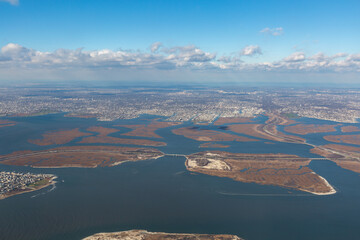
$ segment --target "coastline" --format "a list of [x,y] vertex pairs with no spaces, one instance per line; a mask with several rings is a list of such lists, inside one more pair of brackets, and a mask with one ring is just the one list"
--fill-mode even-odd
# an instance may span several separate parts
[[77,165],[73,164],[75,165],[67,164],[69,165],[55,166],[36,166],[30,165],[31,168],[45,169],[60,168],[94,168],[98,167],[98,165],[94,166],[89,166]]
[[23,190],[14,192],[11,192],[7,194],[0,195],[0,200],[1,200],[14,196],[26,193],[33,192],[34,192],[41,189],[48,187],[48,186],[56,184],[58,182],[54,181],[54,180],[58,178],[58,177],[54,175],[54,176],[49,179],[47,183],[38,187],[32,188],[27,188]]
[[[89,166],[66,164],[68,165],[56,166],[31,166],[29,167],[36,168],[40,168],[38,169],[47,168],[67,168],[95,168],[99,167],[99,165],[93,166]],[[151,158],[144,159],[132,160],[127,160],[115,162],[112,164],[108,166],[111,167],[123,164],[123,163],[128,162],[147,161],[145,160],[157,159],[166,156],[166,154],[161,155],[163,156],[158,156]]]
[[[0,155],[0,163],[6,165],[12,165],[29,166],[35,168],[65,168],[69,167],[88,168],[95,168],[99,166],[110,166],[115,163],[118,164],[124,161],[140,161],[164,156],[164,153],[157,149],[153,148],[144,148],[142,147],[138,148],[132,147],[110,146],[69,146],[65,147],[54,148],[42,151],[20,151],[11,153],[7,155]],[[42,161],[45,157],[46,161]]]
[[226,234],[208,234],[186,233],[176,233],[154,232],[150,232],[146,230],[138,230],[134,229],[132,230],[123,231],[117,232],[105,232],[97,233],[86,237],[82,240],[118,240],[122,239],[133,240],[147,240],[162,239],[185,240],[195,239],[198,240],[243,240],[236,235]]
[[111,167],[115,166],[120,165],[127,162],[131,162],[144,161],[153,159],[157,159],[165,156],[166,154],[161,155],[163,156],[158,156],[151,158],[144,159],[138,160],[132,161],[134,160],[127,160],[116,162],[109,166]]
[[[331,190],[329,192],[321,193],[307,191],[315,195],[323,196],[324,195],[332,195],[336,193],[337,193],[337,192],[334,187],[330,184],[329,183],[325,178],[317,174],[324,182]],[[316,174],[314,171],[313,174]],[[305,191],[307,190],[303,190],[301,191]]]
[[[317,175],[330,190],[327,192],[316,192],[301,188],[292,188],[278,184],[280,185],[274,184],[266,184],[257,182],[247,181],[241,181],[239,182],[250,183],[254,183],[262,185],[270,185],[279,187],[283,188],[287,188],[295,190],[297,190],[309,193],[320,196],[331,195],[336,194],[337,192],[333,186],[323,177],[314,172],[311,172],[311,174]],[[189,166],[189,160],[187,155],[186,157],[185,166],[188,171],[190,172],[194,172],[208,175],[212,176],[216,176],[217,175],[208,174],[206,173],[193,170],[191,169],[195,169],[191,166]],[[229,178],[232,179],[235,181],[240,181],[233,178]],[[217,177],[221,177],[223,176],[219,176]]]

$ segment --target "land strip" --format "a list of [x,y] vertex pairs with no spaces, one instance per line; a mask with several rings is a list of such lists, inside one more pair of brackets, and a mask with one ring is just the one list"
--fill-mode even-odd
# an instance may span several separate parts
[[65,117],[69,117],[82,118],[86,119],[91,118],[96,118],[96,116],[89,114],[82,114],[70,113],[63,116]]
[[213,130],[202,130],[197,127],[185,127],[183,128],[173,129],[172,132],[177,135],[181,135],[188,138],[193,139],[197,141],[237,141],[242,142],[255,141],[259,141],[256,139],[254,139],[242,136],[239,136],[231,134]]
[[308,124],[299,124],[291,126],[287,126],[283,129],[287,132],[302,135],[304,135],[312,133],[319,133],[330,132],[334,132],[336,131],[335,127],[338,125],[326,125]]
[[63,147],[55,148],[43,151],[22,151],[16,152],[6,155],[0,155],[0,163],[6,165],[27,166],[45,168],[78,167],[83,167],[112,166],[120,164],[127,161],[137,161],[151,159],[155,159],[164,156],[162,152],[156,149],[148,148],[134,148],[128,147],[106,146],[74,146],[70,147]]
[[219,117],[214,123],[214,125],[219,125],[235,123],[246,123],[253,122],[253,118],[247,117]]
[[[283,141],[295,143],[304,144],[313,147],[311,152],[325,157],[325,158],[334,162],[341,167],[355,172],[360,173],[360,148],[353,147],[335,144],[330,144],[318,146],[307,142],[305,140],[297,139],[292,137],[288,138],[289,135],[284,136],[282,133],[279,135],[280,132],[276,130],[276,125],[273,123],[279,123],[280,120],[275,118],[275,120],[271,122],[270,119],[266,122],[268,124],[263,127],[261,132],[263,132],[273,136],[283,138]],[[353,138],[345,138],[345,141],[354,143],[358,143],[357,138],[351,137]],[[330,135],[335,137],[338,135]],[[356,135],[350,135],[353,136],[358,136]]]
[[336,144],[326,144],[328,145],[315,146],[313,147],[315,148],[311,149],[311,152],[325,157],[329,160],[333,161],[334,162],[342,168],[350,170],[354,172],[360,173],[360,149],[359,147],[355,147]]
[[341,126],[341,131],[345,133],[354,132],[360,132],[360,128],[359,128],[356,126],[343,126],[342,128]]
[[135,125],[115,125],[118,126],[132,129],[132,131],[123,134],[121,135],[129,136],[148,137],[159,138],[163,138],[154,132],[159,129],[173,126],[181,124],[181,122],[165,122],[153,121],[149,124]]
[[338,143],[345,143],[349,144],[360,145],[360,134],[356,134],[358,135],[332,135],[324,136],[323,138],[328,141]]
[[240,240],[242,239],[235,235],[223,234],[214,235],[212,234],[199,234],[177,233],[173,233],[153,232],[149,232],[145,230],[130,230],[128,231],[117,232],[109,233],[98,233],[88,237],[87,237],[82,240]]
[[319,195],[326,195],[336,193],[335,189],[323,178],[315,173],[307,167],[311,160],[294,155],[282,154],[253,154],[233,153],[218,151],[207,151],[188,155],[187,157],[186,166],[189,171],[197,172],[209,175],[232,178],[237,181],[253,183],[279,186],[298,190],[308,192]]
[[120,130],[113,128],[108,128],[100,126],[93,126],[88,128],[87,127],[87,131],[92,132],[94,132],[98,134],[97,136],[106,136],[112,133],[114,133],[120,131]]
[[95,127],[91,127],[86,130],[99,133],[95,136],[86,137],[84,138],[80,141],[77,143],[84,143],[89,144],[89,143],[93,144],[96,143],[117,144],[139,145],[142,146],[164,146],[167,144],[164,142],[162,142],[144,139],[130,139],[108,136],[109,134],[114,133],[120,131],[120,130],[112,128],[108,128],[96,126]]
[[69,142],[70,142],[76,138],[86,136],[93,135],[90,133],[80,132],[78,128],[75,129],[70,130],[58,131],[46,132],[46,133],[42,135],[42,139],[32,139],[28,140],[30,143],[35,144],[41,146],[65,144]]
[[264,114],[270,118],[264,123],[268,124],[283,125],[288,125],[297,123],[296,121],[283,116],[280,115],[282,114],[269,112],[268,113]]
[[7,120],[0,120],[0,128],[3,127],[13,126],[16,125],[16,122]]
[[201,148],[227,148],[231,146],[227,145],[219,144],[208,142],[206,143],[204,143],[199,146]]
[[46,187],[50,185],[55,183],[56,176],[49,174],[35,174],[27,173],[5,172],[0,172],[0,200],[16,195],[24,193],[29,192],[35,191]]
[[228,128],[231,131],[242,134],[248,135],[254,137],[270,140],[282,142],[301,143],[305,142],[305,139],[301,138],[301,137],[285,134],[281,132],[280,132],[276,129],[277,127],[276,125],[268,124],[236,124],[234,125],[229,125]]

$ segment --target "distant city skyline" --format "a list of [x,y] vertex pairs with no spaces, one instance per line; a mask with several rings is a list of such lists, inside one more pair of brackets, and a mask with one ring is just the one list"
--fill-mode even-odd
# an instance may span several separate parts
[[360,31],[359,1],[228,1],[126,1],[16,0],[0,0],[0,81],[38,80],[49,81],[89,80],[114,81],[223,82],[295,82],[332,84],[351,83],[360,83]]

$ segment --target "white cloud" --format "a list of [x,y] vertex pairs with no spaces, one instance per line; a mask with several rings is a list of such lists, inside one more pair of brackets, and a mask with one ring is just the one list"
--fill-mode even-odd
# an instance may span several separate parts
[[[193,72],[199,70],[231,71],[235,73],[242,72],[259,72],[263,71],[280,72],[287,72],[291,71],[302,72],[360,72],[360,54],[353,54],[339,53],[329,56],[321,52],[306,58],[305,52],[295,52],[279,61],[250,63],[241,60],[239,55],[225,55],[217,57],[215,53],[205,51],[193,45],[185,46],[179,46],[168,48],[161,45],[156,50],[142,51],[121,50],[117,51],[106,49],[88,51],[81,48],[73,50],[69,49],[60,49],[51,52],[39,51],[13,43],[9,43],[0,49],[0,73],[9,75],[12,72],[16,73],[35,72],[43,71],[50,72],[57,72],[66,71],[70,76],[72,72],[92,71],[97,74],[98,72],[110,74],[112,70],[122,70],[136,74],[142,70],[158,71],[169,70],[179,70],[183,72]],[[250,56],[261,53],[260,47],[251,45],[244,48],[240,55]]]
[[326,56],[324,53],[320,52],[319,53],[312,55],[314,56],[309,57],[309,60],[322,61],[331,61],[338,58],[343,58],[348,56],[348,54],[346,53],[338,53],[331,56]]
[[14,60],[19,59],[30,59],[33,53],[32,51],[18,44],[10,43],[1,48],[1,52],[3,56],[7,57]]
[[259,46],[255,45],[249,45],[242,49],[240,54],[246,56],[253,56],[258,54],[261,55],[262,53],[261,48]]
[[164,45],[160,42],[156,42],[152,44],[150,48],[152,53],[156,52]]
[[17,0],[0,0],[0,1],[5,2],[7,2],[11,4],[12,5],[18,5],[19,3],[19,1]]
[[267,28],[269,27],[262,29],[260,32],[260,33],[274,36],[278,36],[283,34],[283,29],[282,27],[272,28]]
[[199,67],[209,66],[208,62],[209,63],[214,60],[215,60],[216,56],[216,54],[214,53],[206,52],[192,45],[187,45],[189,46],[180,46],[169,48],[163,48],[162,51],[165,55],[165,60],[174,62],[178,67],[185,67],[185,66],[198,68]]
[[348,54],[346,53],[336,53],[338,54],[334,54],[332,57],[332,59],[338,58],[342,58],[348,56]]
[[0,57],[0,67],[6,63],[11,64],[11,66],[38,67],[65,67],[69,68],[78,67],[96,68],[103,67],[117,67],[140,68],[149,68],[170,69],[182,67],[195,68],[203,68],[207,66],[213,66],[209,62],[215,59],[217,54],[206,52],[194,46],[183,46],[163,49],[162,53],[157,53],[158,49],[154,52],[124,51],[125,50],[115,51],[107,49],[89,51],[85,51],[81,48],[76,50],[60,49],[53,52],[45,52],[37,51],[33,49],[29,49],[17,44],[9,43],[1,48]]
[[296,52],[288,56],[283,59],[286,62],[298,62],[306,60],[304,59],[306,58],[304,53],[302,52]]
[[348,59],[350,61],[360,62],[360,54],[353,54],[349,56]]

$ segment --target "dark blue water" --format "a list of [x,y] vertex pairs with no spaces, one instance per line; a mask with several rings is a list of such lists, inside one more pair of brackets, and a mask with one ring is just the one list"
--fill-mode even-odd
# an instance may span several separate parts
[[[57,169],[34,169],[26,167],[12,167],[0,165],[0,170],[7,170],[52,173],[59,177],[55,190],[51,187],[35,192],[19,195],[0,201],[0,239],[79,239],[97,232],[136,229],[145,229],[151,231],[177,232],[216,233],[236,234],[248,240],[273,239],[357,239],[360,234],[360,178],[358,174],[342,169],[329,161],[313,161],[309,166],[316,172],[327,179],[337,190],[338,194],[327,196],[316,196],[306,193],[276,187],[242,183],[229,179],[191,173],[186,170],[183,157],[164,157],[159,159],[137,162],[129,162],[118,166],[92,169],[71,168]],[[17,119],[20,123],[16,127],[0,129],[0,143],[2,153],[26,148],[31,149],[37,148],[27,142],[27,138],[33,138],[33,133],[41,135],[40,129],[49,130],[79,127],[83,129],[98,123],[92,120],[68,119],[58,115],[50,115],[41,117]],[[312,156],[306,146],[295,144],[242,143],[234,143],[227,151],[248,152],[281,152]],[[162,129],[157,132],[166,139],[169,146],[158,148],[168,153],[190,153],[204,150],[198,147],[199,142],[172,134],[170,129]],[[114,123],[103,123],[109,126]],[[135,125],[137,120],[130,122]]]
[[[303,138],[306,138],[307,142],[313,144],[317,145],[334,144],[334,142],[330,142],[326,141],[323,137],[329,135],[356,135],[360,134],[360,132],[351,132],[345,133],[341,131],[341,127],[344,126],[355,126],[359,127],[360,125],[360,124],[356,123],[353,124],[349,123],[344,123],[340,124],[337,122],[308,118],[299,118],[294,120],[299,123],[291,124],[294,125],[300,123],[303,124],[313,124],[320,125],[324,124],[329,125],[337,125],[334,127],[336,131],[331,132],[317,133],[313,133],[305,135],[293,134],[292,132],[291,134],[299,136]],[[284,131],[285,126],[278,126],[278,129],[283,132],[287,134],[289,134],[288,132]],[[344,143],[340,143],[343,145],[358,147],[359,147],[360,143],[359,141],[359,145],[350,144]]]

